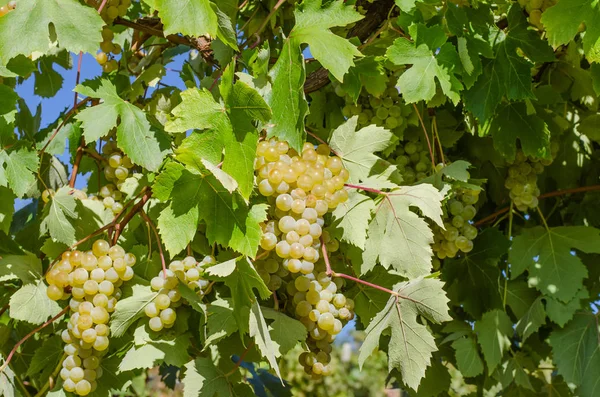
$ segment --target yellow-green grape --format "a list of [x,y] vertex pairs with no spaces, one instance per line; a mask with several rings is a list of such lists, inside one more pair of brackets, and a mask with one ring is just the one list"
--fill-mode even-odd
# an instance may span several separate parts
[[98,53],[97,53],[95,57],[98,64],[103,65],[108,61],[108,57],[106,53],[102,51]]
[[42,192],[42,196],[41,196],[44,203],[48,203],[49,202],[51,197],[54,195],[54,190],[50,189],[47,189]]
[[[111,247],[106,240],[96,240],[92,245],[92,250],[85,252],[76,250],[64,253],[60,259],[47,274],[46,278],[49,284],[48,295],[53,299],[66,297],[62,293],[64,287],[71,287],[72,296],[69,303],[71,314],[66,330],[62,332],[61,337],[65,345],[64,351],[67,355],[63,361],[60,375],[63,380],[63,388],[67,391],[86,396],[96,388],[96,381],[102,374],[98,359],[109,346],[109,317],[121,293],[114,283],[121,281],[114,269],[112,259],[106,254],[122,258],[127,256],[130,263],[135,263],[133,255],[126,253],[122,247],[116,245]],[[111,271],[118,276],[112,280]],[[59,291],[62,296],[58,296]]]

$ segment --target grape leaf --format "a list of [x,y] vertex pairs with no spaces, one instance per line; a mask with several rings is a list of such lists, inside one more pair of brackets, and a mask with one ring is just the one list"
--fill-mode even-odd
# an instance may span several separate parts
[[259,303],[255,300],[250,309],[249,324],[248,328],[250,337],[253,337],[256,344],[264,357],[266,357],[268,362],[275,371],[278,377],[281,379],[281,375],[276,358],[279,352],[277,344],[272,341],[269,329],[263,316]]
[[111,316],[110,328],[111,330],[110,335],[116,338],[122,336],[133,322],[144,315],[144,308],[158,296],[158,292],[153,292],[150,287],[137,284],[132,287],[132,295],[117,302],[114,313]]
[[76,87],[75,92],[95,98],[99,98],[103,100],[101,104],[84,109],[75,118],[82,122],[83,134],[87,142],[93,142],[106,135],[117,123],[117,119],[121,120],[117,128],[117,145],[134,163],[138,164],[151,171],[157,171],[162,163],[164,156],[169,152],[167,140],[163,133],[152,128],[143,111],[136,106],[120,98],[114,85],[108,79],[102,79],[101,84],[96,90],[80,85]]
[[591,227],[581,226],[566,226],[551,228],[547,230],[539,226],[529,229],[525,229],[520,235],[515,237],[509,255],[509,261],[511,265],[511,277],[515,278],[526,270],[529,270],[530,283],[544,294],[564,302],[570,301],[577,293],[581,289],[583,280],[588,274],[587,269],[578,257],[572,253],[570,249],[577,249],[587,253],[600,253],[600,230]]
[[538,297],[531,306],[525,315],[517,321],[516,328],[517,332],[522,336],[522,340],[523,342],[532,334],[538,330],[541,326],[545,324],[546,316],[543,303],[542,302],[541,297]]
[[0,114],[5,114],[15,110],[17,101],[19,97],[15,91],[6,85],[0,85]]
[[35,77],[34,93],[39,96],[46,98],[52,98],[61,89],[63,81],[63,77],[53,68],[54,62],[67,70],[72,68],[71,56],[68,52],[60,49],[53,49],[51,55],[43,56],[38,61],[39,72],[37,69],[34,73]]
[[257,290],[261,299],[266,299],[271,295],[270,291],[249,261],[241,260],[237,262],[237,270],[225,278],[225,283],[232,292],[232,299],[233,313],[237,323],[240,335],[248,332],[250,309],[255,302],[257,301],[253,289]]
[[13,191],[18,198],[22,198],[36,183],[36,179],[33,173],[37,171],[39,164],[39,157],[35,151],[30,151],[24,146],[10,152],[8,155],[6,151],[0,151],[0,184],[5,179]]
[[598,40],[600,37],[600,30],[597,25],[600,17],[600,12],[597,6],[593,0],[574,0],[557,4],[551,7],[544,12],[541,20],[548,35],[548,39],[551,45],[555,47],[568,43],[576,37],[581,23],[585,23],[586,28],[585,35],[583,35],[583,46],[587,57],[590,62],[599,62],[600,58],[598,51]]
[[508,281],[506,291],[502,293],[506,293],[506,301],[508,305],[517,318],[520,318],[526,315],[532,305],[539,295],[534,288],[528,286],[527,282],[520,280],[512,280]]
[[306,42],[310,47],[311,54],[327,69],[328,69],[337,80],[342,81],[349,68],[354,65],[353,58],[362,54],[350,41],[333,33],[328,29],[338,26],[345,26],[364,18],[353,7],[338,1],[326,3],[325,7],[322,6],[322,0],[305,0],[297,6],[294,12],[296,23],[288,38],[297,46]]
[[242,259],[242,257],[237,257],[221,263],[211,266],[206,268],[206,273],[213,276],[224,277],[228,276],[236,269],[236,265],[238,261]]
[[482,374],[484,369],[483,362],[478,351],[476,342],[474,338],[470,336],[466,337],[462,337],[456,340],[452,344],[452,346],[455,350],[457,366],[462,375],[466,377],[473,377]]
[[303,56],[299,48],[287,39],[277,61],[268,74],[272,84],[272,93],[266,100],[273,112],[271,124],[267,129],[267,137],[276,137],[281,140],[287,141],[290,147],[300,152],[306,136],[304,120],[308,112],[308,106],[304,92],[304,86],[306,75]]
[[181,335],[173,340],[164,340],[152,341],[138,347],[133,346],[122,358],[119,367],[119,372],[130,371],[136,369],[145,369],[154,367],[156,362],[163,362],[167,365],[181,366],[188,362],[189,358],[187,351],[190,345],[190,339]]
[[377,162],[382,160],[373,153],[383,151],[390,144],[393,134],[384,128],[373,125],[368,126],[356,131],[358,116],[353,116],[335,130],[332,134],[330,141],[330,145],[332,149],[342,160],[345,167],[350,172],[350,181],[354,183],[367,179],[371,174],[373,169]]
[[44,379],[48,377],[56,367],[63,358],[63,343],[59,335],[54,335],[44,341],[40,348],[36,350],[31,360],[31,364],[27,369],[26,376],[39,376],[40,379]]
[[37,282],[36,281],[42,277],[42,265],[41,260],[34,255],[29,253],[22,255],[5,255],[0,258],[0,282],[12,280],[21,280],[24,284]]
[[[100,33],[104,23],[95,8],[85,6],[74,0],[50,0],[42,2],[35,0],[20,0],[17,8],[0,19],[0,63],[6,65],[10,59],[20,54],[27,56],[35,52],[47,52],[50,48],[50,32],[49,25],[52,24],[52,34],[58,42],[61,47],[75,53],[84,52],[95,53],[102,38]],[[18,40],[13,39],[18,36]]]
[[506,313],[501,310],[492,310],[484,314],[481,319],[475,323],[474,330],[478,336],[478,342],[481,347],[488,369],[488,374],[492,373],[496,367],[501,361],[504,353],[510,346],[509,336],[513,334],[512,323]]
[[[398,80],[398,85],[404,98],[407,103],[414,103],[423,100],[428,101],[432,99],[436,92],[436,78],[439,83],[444,94],[456,104],[460,98],[459,92],[463,89],[462,85],[447,68],[433,52],[438,49],[430,49],[425,43],[418,46],[412,43],[405,38],[399,38],[394,41],[393,45],[388,48],[386,54],[389,60],[397,65],[405,65],[409,64],[413,66],[403,73]],[[443,47],[447,51],[455,51],[453,46],[447,42]]]
[[[389,293],[373,288],[364,288],[357,284],[345,292],[346,296],[353,299],[355,303],[354,311],[361,323],[365,325],[369,324],[375,315],[384,309],[389,299]],[[385,288],[392,289],[394,284],[402,280],[400,277],[391,274],[381,267],[377,267],[367,275],[360,279],[381,286]]]
[[16,197],[12,191],[6,187],[0,186],[0,197],[4,198],[0,202],[0,230],[7,234],[9,233],[10,226],[12,222],[14,211],[14,201]]
[[515,158],[517,146],[515,140],[519,139],[523,151],[525,155],[540,158],[551,159],[550,148],[550,133],[545,122],[535,114],[528,115],[525,103],[520,102],[508,104],[499,109],[497,114],[492,120],[490,127],[490,131],[493,138],[494,146],[503,156],[509,160],[513,160]]
[[375,267],[377,260],[386,268],[393,267],[400,275],[411,278],[430,273],[432,251],[430,245],[433,241],[433,235],[426,221],[418,215],[410,210],[410,206],[418,208],[422,214],[441,226],[443,223],[441,219],[442,211],[440,203],[444,196],[435,188],[427,183],[414,186],[403,186],[381,197],[369,226],[368,237],[366,241],[361,272],[366,273]]
[[307,331],[304,325],[299,321],[281,312],[268,308],[263,307],[261,308],[264,318],[274,320],[269,326],[271,338],[274,344],[278,346],[278,352],[275,354],[277,358],[286,353],[296,346],[300,342],[305,341],[307,336]]
[[206,339],[204,349],[209,348],[211,344],[215,343],[224,338],[234,333],[238,328],[229,299],[217,299],[212,301],[207,310],[207,321],[208,335]]
[[350,191],[348,201],[339,204],[333,212],[334,221],[332,225],[341,230],[341,239],[359,248],[364,249],[365,244],[367,237],[367,231],[371,214],[375,207],[373,200],[365,195],[355,191]]
[[581,308],[581,300],[589,297],[588,291],[585,287],[578,291],[576,295],[573,299],[566,303],[560,301],[549,297],[546,298],[546,312],[549,319],[562,327],[573,318],[574,314]]
[[577,385],[578,395],[585,397],[597,396],[600,391],[600,386],[597,375],[600,371],[600,339],[597,316],[591,313],[578,313],[564,328],[553,331],[550,336],[549,340],[559,374],[563,376],[566,382]]
[[254,394],[248,385],[244,383],[238,383],[234,384],[229,381],[225,373],[215,366],[210,358],[199,357],[196,360],[188,362],[184,367],[186,368],[185,374],[182,380],[184,384],[183,397],[210,397],[217,396],[222,397],[247,396]]
[[390,327],[391,337],[388,349],[388,365],[390,371],[395,368],[399,370],[406,385],[416,390],[429,365],[432,353],[437,350],[433,337],[427,328],[416,320],[419,314],[436,323],[452,320],[447,311],[447,305],[448,301],[442,288],[443,284],[440,280],[419,278],[411,281],[397,284],[393,289],[399,293],[399,298],[391,295],[385,308],[377,314],[366,329],[366,337],[360,349],[358,361],[361,369],[367,359],[379,344],[379,339],[383,331]]
[[189,1],[187,0],[154,0],[153,5],[158,11],[160,17],[165,26],[164,31],[165,36],[171,34],[180,34],[192,36],[199,36],[206,35],[216,37],[218,23],[217,16],[211,5],[212,1],[206,0]]
[[44,217],[40,225],[40,231],[42,234],[49,233],[50,237],[55,241],[70,245],[76,241],[75,234],[75,229],[72,222],[79,217],[76,208],[77,204],[74,196],[70,194],[70,187],[66,186],[58,190],[51,199],[49,203],[45,206],[43,215]]
[[46,293],[47,287],[41,279],[37,284],[26,284],[13,294],[10,299],[10,306],[9,313],[10,317],[16,320],[25,321],[34,324],[41,324],[49,318],[58,314],[61,310],[60,306],[54,301],[49,298]]
[[[498,369],[497,376],[502,383],[503,387],[508,387],[513,383],[531,391],[535,391],[529,379],[529,373],[533,372],[535,368],[530,358],[521,352],[517,352]],[[526,368],[528,372],[525,371]]]
[[447,259],[444,263],[443,279],[447,284],[447,291],[452,298],[452,302],[463,306],[464,310],[476,318],[480,318],[484,311],[494,308],[502,308],[502,301],[499,291],[499,285],[500,271],[497,265],[499,258],[506,253],[510,245],[504,234],[496,229],[487,228],[473,241],[474,247],[472,251],[463,255],[459,258]]

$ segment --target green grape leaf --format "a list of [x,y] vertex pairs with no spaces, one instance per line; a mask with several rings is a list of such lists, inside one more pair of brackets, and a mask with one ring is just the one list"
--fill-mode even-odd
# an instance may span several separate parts
[[545,295],[564,302],[570,301],[582,287],[583,279],[587,276],[588,272],[581,259],[571,253],[572,248],[587,253],[600,253],[600,230],[591,227],[581,226],[566,226],[551,228],[547,230],[539,226],[530,229],[526,229],[518,236],[513,239],[513,244],[509,253],[509,261],[511,265],[511,277],[515,278],[526,270],[529,270],[529,283],[533,285]]
[[5,114],[10,112],[16,110],[16,104],[19,97],[15,91],[6,85],[0,85],[0,114]]
[[334,220],[333,225],[342,230],[341,239],[359,248],[364,249],[367,236],[367,231],[371,217],[371,213],[375,207],[373,200],[367,196],[356,191],[350,191],[346,202],[339,204],[333,212],[333,216]]
[[492,310],[484,314],[481,319],[475,323],[474,330],[477,334],[478,343],[481,347],[488,369],[488,374],[491,374],[500,362],[505,351],[509,349],[510,345],[509,336],[513,335],[512,323],[507,314],[501,310]]
[[217,299],[212,301],[207,310],[207,321],[208,335],[206,339],[204,349],[209,348],[211,344],[213,344],[239,330],[235,319],[233,310],[229,299]]
[[143,111],[136,106],[120,98],[114,85],[108,79],[102,79],[99,88],[95,90],[80,85],[76,87],[75,92],[95,98],[99,98],[103,100],[101,104],[82,110],[75,118],[82,122],[83,134],[87,142],[93,142],[106,135],[117,123],[117,119],[121,120],[117,127],[117,145],[134,163],[138,164],[151,171],[157,171],[165,156],[169,152],[168,143],[163,133],[152,128]]
[[[182,100],[180,104],[172,109],[173,119],[167,122],[164,129],[168,132],[184,132],[193,128],[213,130],[222,134],[230,132],[231,128],[230,122],[223,105],[216,102],[210,92],[205,89],[191,88],[180,93]],[[201,150],[209,150],[209,148],[201,148]]]
[[52,51],[52,55],[42,57],[38,60],[39,70],[34,71],[35,79],[34,92],[35,94],[44,98],[52,98],[62,88],[63,78],[53,67],[54,62],[65,69],[72,69],[71,55],[66,51],[57,49]]
[[457,366],[462,375],[466,377],[473,377],[482,374],[484,369],[484,365],[479,353],[475,339],[470,336],[466,337],[462,337],[456,340],[451,344],[455,351]]
[[125,334],[128,328],[138,319],[144,316],[144,308],[158,296],[158,292],[153,292],[150,287],[137,284],[132,286],[132,292],[131,296],[122,299],[118,301],[114,312],[111,316],[110,328],[111,330],[110,335],[117,338]]
[[43,215],[44,217],[40,225],[40,231],[42,234],[49,233],[50,237],[55,241],[70,245],[76,242],[75,233],[75,229],[71,222],[78,218],[78,213],[76,209],[77,204],[74,196],[70,194],[70,188],[67,186],[58,190],[51,199],[49,203],[45,206]]
[[521,318],[526,315],[539,295],[534,288],[528,286],[527,282],[520,280],[512,280],[508,281],[506,291],[502,293],[506,293],[506,301],[508,305],[517,318]]
[[377,314],[366,329],[366,337],[360,349],[358,361],[361,369],[367,359],[379,344],[379,339],[383,331],[390,328],[391,337],[388,348],[388,365],[390,371],[395,368],[400,371],[404,383],[411,388],[416,390],[428,367],[433,352],[437,350],[433,336],[425,326],[417,321],[417,316],[421,315],[435,323],[452,320],[447,311],[448,300],[442,288],[443,284],[440,280],[419,278],[411,281],[397,284],[393,290],[398,292],[399,297],[391,296],[384,309]]
[[590,397],[598,395],[600,386],[596,374],[600,372],[600,339],[597,316],[591,313],[578,313],[564,328],[553,331],[550,336],[549,340],[559,374],[563,376],[566,382],[577,385],[577,395],[584,397]]
[[179,283],[177,287],[182,297],[187,301],[191,308],[200,313],[204,314],[206,308],[202,301],[202,298],[198,295],[197,291],[195,291],[188,286],[184,283]]
[[304,325],[299,321],[281,312],[268,308],[262,307],[261,309],[264,317],[267,319],[274,320],[269,326],[270,331],[270,335],[274,344],[278,346],[278,351],[275,355],[277,358],[286,353],[296,346],[300,342],[305,341],[307,336],[307,331]]
[[29,151],[25,146],[12,151],[8,155],[6,151],[0,151],[0,184],[4,180],[8,181],[9,186],[18,198],[22,198],[36,183],[36,178],[33,172],[37,172],[39,165],[39,157],[35,151]]
[[[428,101],[432,99],[436,92],[436,78],[439,83],[444,94],[456,104],[460,99],[459,92],[463,89],[462,85],[454,76],[452,70],[448,70],[447,65],[441,62],[439,58],[431,51],[436,51],[436,48],[430,49],[426,44],[416,45],[404,38],[399,38],[394,41],[393,45],[388,48],[386,54],[389,60],[397,65],[405,65],[409,64],[413,66],[403,73],[398,80],[397,84],[401,89],[404,100],[408,103],[414,103],[423,100]],[[448,43],[441,47],[447,51],[455,51],[453,46]]]
[[342,160],[345,167],[350,172],[350,182],[357,183],[368,178],[372,173],[374,167],[381,159],[373,153],[383,151],[391,142],[393,134],[384,128],[373,125],[368,126],[356,131],[358,116],[353,116],[335,130],[332,134],[330,141],[330,145],[332,149]]
[[12,222],[14,211],[14,201],[16,197],[12,191],[6,187],[0,186],[0,197],[4,198],[0,202],[0,230],[7,234],[8,234]]
[[268,362],[275,371],[278,377],[281,379],[281,375],[276,358],[279,352],[279,346],[272,341],[268,326],[262,313],[259,303],[255,300],[250,309],[249,324],[248,328],[250,337],[253,337],[256,344],[264,357],[266,357]]
[[15,381],[15,375],[12,369],[8,365],[0,374],[0,392],[3,396],[10,397],[19,397],[20,395],[17,389],[17,384]]
[[598,42],[600,35],[600,30],[597,25],[600,17],[600,11],[593,0],[573,0],[560,4],[556,4],[545,11],[542,15],[542,22],[547,33],[550,44],[555,47],[566,44],[573,40],[579,31],[580,24],[585,23],[587,28],[583,37],[583,47],[587,57],[590,62],[600,62]]
[[549,319],[562,327],[573,318],[575,314],[581,307],[581,300],[589,298],[589,292],[585,287],[578,291],[575,297],[566,303],[560,301],[551,297],[546,297],[546,312]]
[[169,253],[174,256],[185,249],[189,242],[191,242],[196,234],[198,221],[198,211],[196,207],[185,213],[178,215],[177,216],[172,206],[168,206],[160,214],[158,218],[158,227],[162,238],[162,242]]
[[63,352],[64,344],[59,335],[54,335],[44,341],[40,348],[36,350],[31,360],[31,364],[27,369],[26,376],[39,376],[41,380],[47,378],[52,372],[63,358],[64,350]]
[[207,130],[201,133],[197,132],[192,133],[182,141],[181,145],[175,149],[176,159],[186,165],[195,169],[199,172],[203,169],[203,160],[217,165],[221,160],[224,146],[223,137],[217,130]]
[[127,351],[119,365],[119,372],[130,371],[136,369],[146,369],[154,367],[156,362],[163,362],[167,365],[181,366],[189,361],[189,357],[187,350],[190,346],[190,339],[184,336],[179,336],[173,340],[165,340],[153,341],[138,347],[133,347]]
[[[10,59],[20,54],[27,56],[35,52],[46,53],[50,48],[50,35],[54,36],[53,41],[58,40],[59,46],[77,54],[81,51],[89,53],[95,53],[102,38],[100,33],[104,23],[95,8],[83,5],[74,0],[52,0],[41,2],[34,0],[20,0],[17,8],[0,19],[0,63],[6,65]],[[52,31],[50,31],[50,24],[52,24]]]
[[363,262],[361,273],[366,273],[374,268],[377,261],[386,268],[393,267],[401,276],[412,278],[430,273],[432,252],[430,245],[433,241],[433,234],[426,221],[409,208],[418,208],[422,214],[441,226],[443,223],[441,217],[442,213],[441,204],[443,195],[435,188],[427,183],[414,186],[404,186],[391,192],[380,198],[373,218],[369,224],[368,236],[363,255]]
[[[497,372],[499,380],[501,381],[504,387],[507,387],[513,383],[531,391],[535,391],[529,379],[529,373],[534,371],[535,367],[533,366],[530,358],[521,352],[517,352],[508,360],[504,362]],[[525,371],[526,368],[528,372]]]
[[273,114],[271,122],[267,129],[267,137],[276,137],[280,140],[286,141],[296,151],[300,152],[306,136],[304,120],[308,112],[308,106],[304,92],[304,86],[306,75],[303,56],[298,46],[293,44],[290,40],[286,40],[278,60],[269,72],[269,77],[272,84],[272,93],[266,100],[272,110]]
[[238,261],[242,259],[242,257],[238,257],[206,268],[206,273],[213,276],[222,277],[226,277],[230,275],[236,269],[236,265]]
[[198,357],[196,360],[188,362],[184,367],[186,368],[185,374],[182,380],[185,386],[183,392],[183,397],[211,397],[215,396],[222,397],[242,397],[254,394],[248,385],[243,383],[234,384],[229,381],[225,373],[214,364],[210,358]]
[[299,5],[294,12],[296,23],[289,36],[289,40],[298,46],[302,43],[309,44],[311,53],[338,81],[342,81],[349,68],[354,65],[353,58],[362,55],[356,46],[346,39],[338,36],[330,31],[331,27],[345,26],[364,18],[361,14],[354,10],[354,7],[347,5],[342,2],[328,2],[323,8],[321,0],[306,0]]
[[531,306],[525,315],[517,321],[516,328],[517,332],[522,336],[522,340],[523,342],[532,334],[538,330],[541,326],[545,324],[546,317],[546,313],[542,302],[541,297],[538,297]]
[[30,283],[34,283],[42,277],[42,265],[41,260],[34,255],[27,252],[25,255],[5,255],[0,258],[0,282],[15,280],[20,280],[25,284]]
[[535,114],[531,115],[527,114],[526,103],[518,102],[520,103],[513,103],[503,106],[492,120],[490,127],[490,131],[494,142],[494,146],[503,156],[509,160],[514,160],[517,147],[516,140],[519,139],[523,152],[528,156],[532,156],[538,158],[550,158],[550,133],[545,122]]
[[[383,310],[388,302],[390,295],[386,292],[372,288],[363,288],[358,283],[344,294],[353,299],[355,303],[354,311],[363,324],[369,324],[374,316]],[[400,277],[391,274],[381,267],[376,267],[373,271],[369,272],[367,276],[361,277],[362,280],[381,286],[385,288],[392,289],[393,285],[401,281]]]
[[50,299],[46,294],[47,287],[41,279],[37,284],[26,284],[13,294],[10,299],[10,303],[9,316],[16,320],[25,321],[34,324],[41,324],[51,317],[60,313],[61,309],[57,302]]
[[499,290],[500,271],[497,265],[500,257],[505,254],[510,245],[504,234],[496,229],[487,228],[473,241],[474,247],[471,252],[464,254],[459,258],[445,259],[444,266],[443,278],[447,285],[447,290],[454,303],[462,305],[464,310],[476,318],[480,318],[484,311],[494,308],[502,308],[502,301]]

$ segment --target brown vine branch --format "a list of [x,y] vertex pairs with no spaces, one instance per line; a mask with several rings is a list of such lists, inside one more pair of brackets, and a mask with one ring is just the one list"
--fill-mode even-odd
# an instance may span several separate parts
[[241,365],[243,361],[243,360],[255,343],[253,340],[244,351],[241,355],[239,359],[233,369],[226,374],[225,373],[225,377],[228,377],[235,373],[237,370]]
[[56,136],[60,130],[67,122],[70,118],[78,109],[80,107],[92,99],[88,97],[74,105],[65,115],[63,120],[51,136],[44,146],[39,152],[39,156],[41,157],[49,145]]
[[[586,192],[592,191],[596,191],[600,190],[600,185],[592,185],[588,186],[554,191],[540,195],[537,199],[543,199],[551,197],[555,197],[570,194]],[[488,216],[477,221],[474,225],[478,227],[487,223],[492,222],[499,216],[509,211],[510,205],[499,210]]]
[[82,159],[84,151],[85,145],[85,140],[83,136],[82,136],[80,140],[80,144],[78,147],[76,152],[76,156],[71,173],[69,181],[69,186],[74,189],[80,163]]
[[125,227],[131,220],[136,213],[142,210],[142,208],[148,201],[152,194],[151,190],[146,190],[141,198],[141,200],[133,206],[131,210],[126,214],[122,221],[118,223],[114,222],[115,234],[114,235],[112,241],[112,245],[116,244],[120,235]]
[[142,217],[151,228],[157,240],[157,242],[163,273],[164,278],[167,279],[167,275],[166,264],[161,242],[160,243],[160,238],[158,233],[156,227],[149,217],[142,208],[140,211],[140,213]]
[[36,333],[61,317],[68,311],[70,307],[68,306],[62,310],[58,314],[47,321],[33,330],[29,333],[16,344],[8,355],[4,363],[0,368],[0,373],[4,372],[5,369],[8,365],[19,346],[23,344],[27,340]]

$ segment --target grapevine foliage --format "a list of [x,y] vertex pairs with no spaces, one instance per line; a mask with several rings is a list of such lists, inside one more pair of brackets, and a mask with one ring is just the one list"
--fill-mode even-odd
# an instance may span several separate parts
[[[598,103],[600,95],[600,4],[592,0],[351,0],[195,0],[0,0],[0,394],[9,396],[142,394],[158,374],[169,388],[183,388],[185,396],[349,394],[349,388],[383,392],[386,387],[402,388],[412,396],[502,395],[507,396],[553,395],[590,397],[599,395],[600,343],[598,316],[600,241],[600,143]],[[73,89],[74,102],[51,123],[41,123],[47,102],[31,110],[24,88],[30,81],[35,95],[57,103],[60,89]],[[80,79],[81,59],[93,59],[101,68],[96,77]],[[357,343],[351,359],[338,342],[354,328]],[[55,66],[77,70],[77,81],[67,81]]]

